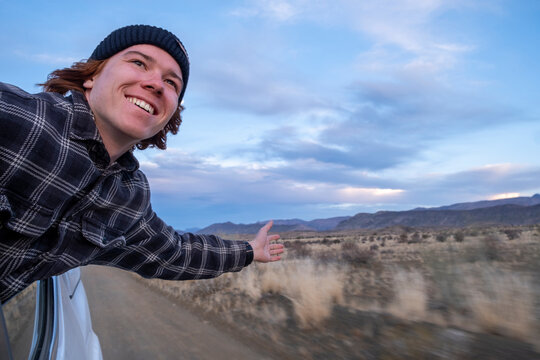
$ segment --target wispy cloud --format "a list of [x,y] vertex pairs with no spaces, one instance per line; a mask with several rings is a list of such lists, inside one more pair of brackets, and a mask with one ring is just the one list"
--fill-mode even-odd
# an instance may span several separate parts
[[40,54],[30,54],[20,51],[14,51],[14,54],[19,57],[23,58],[30,61],[47,64],[54,65],[60,65],[69,66],[73,63],[81,59],[70,56],[64,56],[56,54],[38,53]]
[[[459,31],[459,29],[445,32],[436,22],[437,17],[446,11],[458,9],[469,5],[463,1],[417,0],[400,1],[380,0],[357,1],[353,0],[317,1],[295,0],[260,0],[251,2],[233,11],[231,15],[247,17],[258,17],[277,22],[303,21],[328,26],[345,26],[373,40],[373,47],[365,52],[359,59],[369,60],[362,66],[389,63],[397,50],[408,56],[407,60],[400,65],[410,69],[435,71],[450,67],[456,62],[457,56],[474,49],[474,45],[453,40],[451,34]],[[376,62],[370,60],[374,53],[379,55]]]
[[227,41],[216,43],[201,50],[200,59],[194,74],[198,77],[193,86],[195,91],[204,95],[205,100],[214,106],[256,115],[297,114],[302,112],[328,108],[328,102],[319,91],[314,91],[315,86],[311,80],[298,73],[290,66],[285,55],[288,51],[280,38],[265,34],[264,31],[254,32],[245,32],[236,30],[227,37]]
[[464,201],[482,200],[498,194],[511,193],[531,194],[540,191],[537,180],[540,175],[540,167],[511,164],[494,164],[446,174],[423,176],[413,181],[406,187],[409,191],[407,198],[418,203],[429,202],[436,204],[448,204],[457,201],[454,199],[468,199]]
[[471,94],[458,93],[434,81],[423,78],[409,76],[390,81],[368,82],[358,82],[350,89],[356,93],[356,102],[348,104],[349,109],[336,113],[323,124],[311,138],[305,138],[304,123],[277,128],[271,132],[267,132],[253,153],[289,160],[314,160],[324,163],[339,164],[366,170],[378,170],[391,168],[407,162],[418,156],[436,141],[444,138],[506,123],[524,120],[519,110],[501,105],[494,105],[487,99]]
[[226,168],[194,155],[172,149],[171,153],[165,156],[159,153],[144,161],[142,166],[150,181],[154,192],[185,202],[203,204],[258,204],[265,203],[277,205],[301,206],[307,204],[330,207],[340,203],[351,204],[361,204],[366,207],[384,203],[400,204],[404,208],[428,204],[432,206],[456,202],[456,199],[481,199],[490,194],[517,192],[525,194],[539,190],[537,179],[540,175],[540,167],[506,164],[495,164],[453,173],[421,175],[404,178],[396,178],[391,171],[383,176],[362,172],[347,166],[331,165],[327,166],[315,160],[293,162],[271,167],[266,166],[246,168],[242,166]]
[[298,4],[293,4],[289,1],[283,0],[262,0],[253,6],[246,6],[233,9],[229,14],[233,16],[242,17],[262,17],[280,21],[286,21],[292,19],[298,15],[300,9],[296,5]]

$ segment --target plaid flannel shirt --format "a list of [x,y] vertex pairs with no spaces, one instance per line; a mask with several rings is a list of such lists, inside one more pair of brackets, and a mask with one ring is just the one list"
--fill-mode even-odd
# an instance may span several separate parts
[[109,166],[110,159],[95,125],[93,115],[82,93],[74,92],[68,97],[53,93],[29,94],[14,86],[0,83],[0,301],[4,302],[34,281],[62,273],[72,268],[88,264],[108,265],[136,272],[144,277],[181,280],[216,277],[224,272],[242,270],[246,260],[246,242],[225,240],[213,235],[179,234],[161,220],[151,209],[149,184],[145,176],[138,168],[138,162],[130,151]]

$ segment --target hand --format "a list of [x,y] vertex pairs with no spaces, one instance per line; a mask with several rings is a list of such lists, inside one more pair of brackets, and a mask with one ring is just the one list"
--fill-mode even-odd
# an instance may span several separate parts
[[280,236],[278,235],[268,235],[268,232],[273,225],[273,221],[270,221],[260,229],[257,234],[254,240],[253,240],[248,243],[252,246],[254,254],[254,261],[266,263],[280,260],[281,258],[280,254],[284,252],[284,248],[283,244],[270,244],[271,241],[279,240]]

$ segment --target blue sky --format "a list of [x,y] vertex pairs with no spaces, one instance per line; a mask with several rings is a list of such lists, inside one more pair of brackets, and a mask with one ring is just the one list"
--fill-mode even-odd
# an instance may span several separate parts
[[271,219],[301,218],[307,220],[382,210],[398,210],[520,195],[529,196],[540,191],[540,116],[539,111],[540,1],[526,1],[347,0],[155,1],[150,8],[145,1],[95,1],[83,3],[54,1],[0,1],[0,38],[4,48],[0,60],[0,81],[11,83],[31,92],[40,91],[37,86],[51,71],[88,57],[97,44],[116,27],[139,23],[161,26],[177,34],[190,54],[191,74],[185,100],[184,121],[178,135],[169,138],[167,151],[148,150],[135,153],[152,186],[153,206],[157,213],[175,228],[203,227],[218,222],[246,223]]

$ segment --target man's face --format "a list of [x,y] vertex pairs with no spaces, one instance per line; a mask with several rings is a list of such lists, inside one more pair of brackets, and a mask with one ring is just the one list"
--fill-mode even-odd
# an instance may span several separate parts
[[117,148],[129,148],[140,141],[151,137],[163,129],[177,109],[179,94],[183,86],[182,75],[179,65],[167,52],[153,45],[142,44],[129,47],[111,57],[99,73],[84,83],[86,97],[95,118],[96,124],[106,145],[112,144]]

